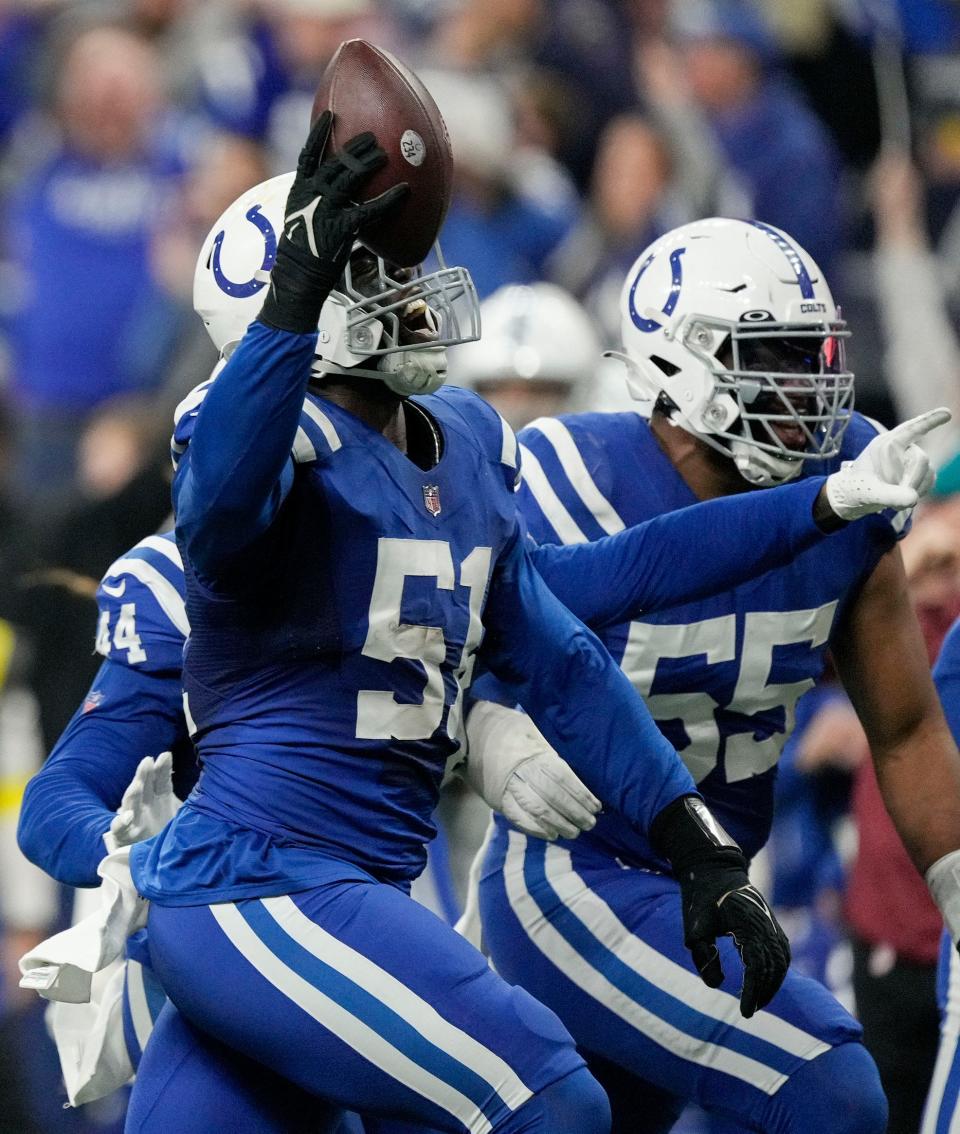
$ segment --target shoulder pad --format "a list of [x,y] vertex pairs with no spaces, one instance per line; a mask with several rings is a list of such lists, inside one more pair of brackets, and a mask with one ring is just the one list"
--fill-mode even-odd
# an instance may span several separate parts
[[487,459],[500,467],[504,481],[509,491],[515,492],[520,482],[520,455],[516,436],[512,428],[494,408],[475,392],[454,386],[444,386],[431,396],[455,411],[468,427],[470,433],[478,442]]
[[613,465],[617,446],[612,434],[619,418],[625,415],[583,414],[536,420],[522,430],[518,437],[523,461],[523,487],[521,491],[521,506],[531,529],[543,542],[582,543],[624,530],[625,524],[611,501],[614,486]]
[[324,399],[308,391],[304,401],[299,424],[291,453],[295,463],[302,464],[314,463],[342,448],[343,441],[329,412],[329,403]]
[[174,412],[174,429],[170,445],[171,460],[175,471],[192,437],[198,415],[204,399],[215,378],[225,363],[222,359],[209,379],[195,387],[177,406]]
[[[342,447],[342,441],[332,420],[326,410],[323,399],[308,392],[304,402],[300,420],[291,453],[293,460],[299,464],[313,463]],[[221,360],[210,379],[194,388],[176,408],[174,416],[174,431],[171,443],[171,458],[175,471],[190,442],[201,407],[208,391],[223,365]]]
[[164,535],[147,537],[114,562],[104,575],[97,590],[98,622],[95,649],[102,656],[118,663],[151,672],[177,671],[181,668],[183,643],[189,632],[184,595],[184,579],[182,561],[171,532]]

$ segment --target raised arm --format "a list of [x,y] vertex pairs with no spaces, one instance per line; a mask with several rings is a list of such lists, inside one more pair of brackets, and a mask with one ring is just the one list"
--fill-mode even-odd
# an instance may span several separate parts
[[927,412],[872,441],[857,458],[826,478],[810,477],[795,484],[706,501],[657,517],[616,534],[586,544],[542,545],[531,551],[534,564],[555,595],[584,622],[597,629],[636,618],[645,612],[695,600],[723,591],[791,561],[797,554],[858,518],[890,508],[911,508],[929,485],[929,461],[915,442],[950,418],[949,410],[940,409]]
[[321,308],[341,278],[356,234],[362,226],[377,220],[406,192],[401,185],[364,204],[354,203],[366,181],[387,159],[370,133],[359,135],[345,143],[342,153],[324,156],[333,118],[327,111],[317,120],[302,151],[286,205],[284,230],[280,237],[263,308],[210,388],[199,412],[190,447],[178,469],[173,489],[179,535],[196,570],[209,577],[269,528],[292,482],[293,470],[289,458],[317,344],[317,330]]

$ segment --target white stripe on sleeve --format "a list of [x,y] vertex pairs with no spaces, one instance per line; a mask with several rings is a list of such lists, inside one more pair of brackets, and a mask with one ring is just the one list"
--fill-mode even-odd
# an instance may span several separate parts
[[586,536],[569,513],[551,485],[539,461],[531,451],[521,443],[520,450],[522,455],[523,481],[529,489],[539,507],[563,543],[570,544],[588,542]]
[[303,410],[320,429],[330,447],[331,453],[336,451],[343,445],[332,421],[310,399],[306,399],[303,404]]
[[512,469],[517,469],[517,439],[513,429],[501,415],[500,419],[502,431],[502,443],[500,461]]
[[[183,569],[182,557],[175,542],[156,535],[152,535],[143,539],[135,546],[134,550],[141,548],[152,549],[165,557],[178,568]],[[112,568],[109,574],[113,573]]]
[[582,502],[606,534],[614,534],[624,530],[625,525],[612,505],[600,491],[588,470],[581,454],[570,432],[562,422],[555,418],[540,418],[530,424],[529,428],[536,429],[547,438],[554,449],[568,480]]
[[106,577],[110,577],[124,573],[131,575],[145,585],[174,626],[187,638],[190,632],[184,601],[174,586],[162,575],[158,569],[144,560],[129,558],[121,558],[112,565]]
[[307,464],[315,461],[317,456],[316,451],[307,434],[301,425],[297,430],[294,443],[292,450],[292,455],[295,463]]

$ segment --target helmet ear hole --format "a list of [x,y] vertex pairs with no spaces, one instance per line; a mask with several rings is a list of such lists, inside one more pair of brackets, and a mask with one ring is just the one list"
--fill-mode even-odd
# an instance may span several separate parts
[[651,355],[650,361],[662,371],[667,377],[671,377],[679,371],[680,367],[673,363],[657,355]]

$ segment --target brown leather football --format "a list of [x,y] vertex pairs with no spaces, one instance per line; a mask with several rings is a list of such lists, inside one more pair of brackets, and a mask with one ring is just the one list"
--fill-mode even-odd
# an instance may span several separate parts
[[395,265],[409,267],[419,264],[428,254],[440,231],[450,200],[452,180],[452,154],[446,128],[434,100],[417,76],[392,54],[360,38],[343,42],[325,70],[314,100],[310,122],[314,121],[327,108],[334,114],[331,142],[334,151],[356,134],[371,130],[388,156],[387,164],[370,179],[363,194],[367,201],[401,181],[410,184],[410,195],[381,222],[363,231],[362,241],[374,252]]

